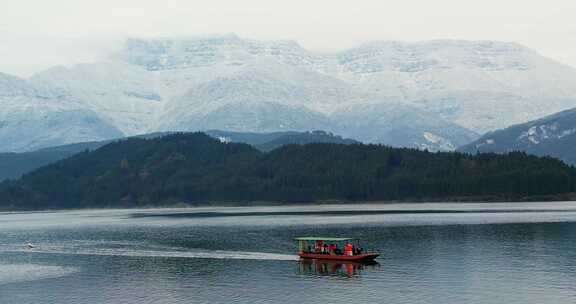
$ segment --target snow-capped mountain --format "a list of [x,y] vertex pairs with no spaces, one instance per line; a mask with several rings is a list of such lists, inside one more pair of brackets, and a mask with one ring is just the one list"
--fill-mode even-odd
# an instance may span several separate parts
[[340,77],[354,83],[357,88],[367,92],[381,93],[406,102],[421,109],[434,112],[446,119],[478,132],[484,132],[541,117],[576,105],[576,70],[546,58],[529,49],[513,43],[482,41],[427,41],[413,43],[391,42],[373,42],[339,54]]
[[[66,68],[58,67],[39,73],[24,82],[29,89],[51,92],[59,105],[89,115],[108,128],[105,134],[84,133],[87,140],[99,140],[101,136],[133,135],[158,131],[224,129],[232,131],[271,132],[275,131],[323,129],[366,141],[437,150],[449,150],[475,138],[478,134],[544,116],[576,105],[576,69],[555,62],[515,43],[479,41],[372,42],[339,53],[327,54],[313,53],[290,41],[262,41],[240,38],[234,34],[180,39],[128,39],[123,49],[105,61]],[[52,103],[42,102],[28,95],[22,95],[23,104],[40,104],[42,108]],[[68,143],[80,136],[62,139]],[[0,96],[4,89],[0,83]]]
[[262,60],[248,62],[241,68],[231,74],[203,82],[191,88],[183,94],[168,101],[160,123],[169,122],[171,128],[179,124],[182,117],[207,114],[223,106],[247,102],[272,102],[284,105],[288,107],[303,107],[320,113],[327,114],[342,106],[368,99],[369,95],[362,92],[353,90],[348,83],[338,79],[306,69],[290,66],[281,65],[275,62]]
[[114,138],[124,136],[121,132],[113,126],[103,121],[97,113],[83,107],[82,105],[68,99],[57,92],[35,87],[26,80],[0,73],[0,152],[17,152],[35,150],[40,148],[90,140]]
[[121,62],[112,61],[103,63],[87,64],[80,64],[70,69],[61,67],[56,67],[35,75],[30,79],[31,83],[38,87],[49,88],[56,90],[68,98],[76,101],[84,108],[98,113],[103,120],[110,124],[115,126],[124,133],[128,135],[141,134],[148,131],[150,122],[154,120],[163,107],[162,97],[157,93],[156,84],[156,77],[140,67]]
[[[573,106],[576,93],[576,70],[548,59],[529,49],[514,43],[483,41],[459,41],[445,40],[418,42],[373,42],[339,53],[324,55],[315,54],[304,49],[294,42],[282,41],[261,41],[242,39],[234,35],[225,36],[183,40],[160,39],[156,40],[128,40],[126,49],[116,57],[151,71],[182,73],[182,71],[199,69],[203,71],[210,67],[212,71],[203,77],[204,81],[210,81],[260,63],[267,67],[273,62],[285,67],[295,67],[344,81],[357,92],[378,97],[379,102],[390,100],[405,102],[424,110],[433,112],[448,120],[479,132],[483,132],[540,117]],[[279,68],[270,68],[276,73]]]
[[488,133],[476,141],[462,147],[458,151],[471,153],[482,152],[491,152],[502,153],[514,151],[524,151],[528,153],[543,156],[552,156],[561,159],[570,164],[576,165],[576,108],[568,110],[540,119],[526,123],[512,126],[508,128]]

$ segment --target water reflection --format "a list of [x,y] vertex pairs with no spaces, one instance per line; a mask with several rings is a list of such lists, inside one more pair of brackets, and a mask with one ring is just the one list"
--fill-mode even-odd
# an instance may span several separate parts
[[346,277],[351,278],[361,276],[363,272],[373,270],[379,268],[380,264],[375,261],[354,262],[344,261],[324,260],[308,259],[301,259],[298,264],[299,274],[308,275]]

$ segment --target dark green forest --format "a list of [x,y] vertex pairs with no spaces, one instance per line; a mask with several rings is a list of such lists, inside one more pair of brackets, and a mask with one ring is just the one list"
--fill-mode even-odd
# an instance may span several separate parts
[[553,158],[532,156],[519,152],[502,155],[492,154],[471,155],[458,153],[434,153],[412,149],[392,148],[380,145],[319,143],[303,145],[287,145],[268,152],[262,152],[247,144],[223,143],[202,133],[168,134],[158,138],[134,138],[108,144],[94,151],[86,151],[24,175],[21,179],[0,183],[0,209],[53,209],[68,208],[157,206],[184,203],[192,205],[225,202],[257,202],[299,203],[332,200],[347,201],[436,200],[455,198],[488,196],[511,200],[522,199],[532,196],[542,196],[576,192],[576,170]]
[[[86,150],[93,150],[115,141],[120,141],[127,138],[118,138],[120,139],[69,144],[61,146],[51,147],[29,152],[17,153],[0,153],[0,181],[7,179],[16,179],[29,172]],[[343,138],[337,135],[323,131],[298,132],[293,131],[265,133],[236,132],[216,130],[204,131],[212,137],[226,140],[230,142],[245,143],[249,144],[262,151],[270,151],[287,144],[328,143],[354,144],[359,142],[349,139]],[[164,132],[166,133],[150,133],[133,137],[140,138],[150,139],[167,135],[172,133]]]

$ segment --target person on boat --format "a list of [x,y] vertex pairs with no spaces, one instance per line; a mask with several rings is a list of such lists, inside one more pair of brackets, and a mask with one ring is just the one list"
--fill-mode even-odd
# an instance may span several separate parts
[[336,246],[335,244],[330,244],[328,247],[328,252],[330,255],[334,255],[335,254]]
[[321,240],[317,240],[315,244],[315,252],[318,253],[322,253],[323,245],[323,241]]
[[344,249],[345,255],[350,256],[354,255],[353,254],[353,245],[351,243],[347,243],[345,246],[345,251]]

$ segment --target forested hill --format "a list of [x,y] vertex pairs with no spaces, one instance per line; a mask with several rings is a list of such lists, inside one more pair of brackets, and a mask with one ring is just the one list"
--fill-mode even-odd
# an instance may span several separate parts
[[148,139],[135,138],[109,144],[94,151],[81,153],[25,175],[20,180],[5,182],[0,185],[0,209],[32,209],[106,207],[128,207],[162,205],[181,202],[193,204],[200,203],[267,201],[282,202],[307,202],[323,200],[398,200],[439,199],[470,196],[492,196],[508,199],[573,192],[576,190],[576,170],[555,159],[530,156],[523,153],[470,155],[454,153],[432,153],[410,149],[400,149],[374,145],[313,144],[303,145],[288,145],[266,153],[245,144],[223,143],[202,133],[168,135],[160,138]]
[[[0,153],[0,181],[7,179],[16,179],[29,172],[86,150],[94,150],[112,142],[124,140],[127,138],[120,138],[111,140],[78,143],[46,148],[31,152],[17,153]],[[237,132],[215,130],[205,131],[205,133],[224,142],[228,142],[247,143],[262,151],[269,151],[288,144],[304,144],[320,142],[329,143],[354,144],[359,142],[349,139],[324,131],[320,131],[298,132],[294,131],[263,133]],[[165,132],[163,133],[151,133],[133,137],[149,139],[175,133],[173,132]]]

